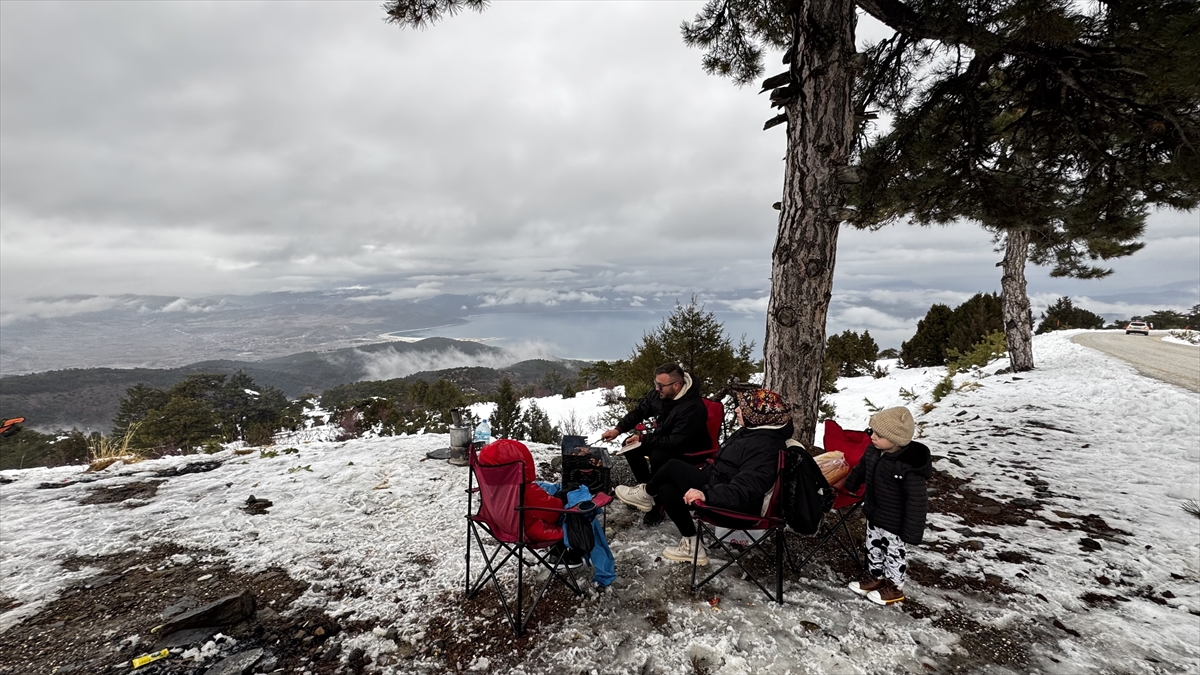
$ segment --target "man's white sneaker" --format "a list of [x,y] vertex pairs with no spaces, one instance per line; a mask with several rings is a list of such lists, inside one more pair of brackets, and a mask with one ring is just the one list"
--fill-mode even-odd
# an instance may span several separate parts
[[615,490],[615,494],[618,499],[626,504],[638,509],[640,512],[648,512],[652,510],[654,506],[654,499],[645,491],[645,484],[640,484],[635,487],[630,487],[622,485],[616,486]]
[[[697,565],[703,566],[708,564],[708,559],[704,547],[698,543],[698,536],[686,537],[681,538],[680,546],[674,547],[668,547],[664,549],[662,553],[663,557],[673,561],[691,563],[695,555]],[[696,553],[697,546],[699,548],[698,555]]]

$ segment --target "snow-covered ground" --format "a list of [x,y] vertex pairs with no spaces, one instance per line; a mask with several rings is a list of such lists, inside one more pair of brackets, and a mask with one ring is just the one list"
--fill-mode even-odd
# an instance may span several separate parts
[[[968,520],[970,513],[933,512],[926,541],[912,557],[953,584],[909,582],[907,607],[878,608],[851,594],[829,567],[786,574],[784,606],[765,603],[755,586],[729,573],[693,596],[685,567],[658,558],[659,550],[679,539],[670,523],[647,529],[615,504],[609,532],[619,577],[610,592],[589,595],[556,623],[533,621],[534,642],[518,655],[481,652],[472,664],[480,671],[539,673],[874,673],[966,670],[976,672],[1197,672],[1200,668],[1200,520],[1181,509],[1183,500],[1200,500],[1200,395],[1144,377],[1122,362],[1070,342],[1071,330],[1035,337],[1036,370],[1016,376],[995,373],[1006,361],[954,378],[959,389],[934,404],[930,392],[946,370],[892,368],[887,378],[843,378],[833,399],[839,421],[848,428],[864,428],[872,408],[908,404],[918,419],[920,437],[938,458],[934,465],[963,496],[969,489],[1005,506],[1024,503],[1031,518],[1022,525],[988,525]],[[0,485],[0,597],[21,603],[0,615],[0,631],[10,630],[95,569],[68,571],[59,564],[68,556],[116,553],[167,541],[186,547],[224,549],[236,568],[254,572],[275,565],[312,584],[300,603],[398,631],[394,640],[378,629],[348,636],[347,647],[362,646],[388,672],[436,672],[445,665],[403,646],[421,643],[434,617],[456,616],[463,585],[466,469],[424,458],[427,451],[448,445],[447,435],[364,438],[339,443],[319,429],[279,440],[274,458],[228,450],[205,458],[224,461],[219,469],[169,478],[145,504],[80,505],[80,498],[93,489],[147,479],[162,469],[195,461],[197,457],[178,457],[107,469],[95,482],[38,490],[38,484],[82,479],[80,467],[3,472],[13,482]],[[602,391],[538,400],[557,424],[571,418],[585,424],[597,413]],[[1015,662],[970,650],[1016,648],[1005,641],[1023,641],[1024,658]],[[251,516],[239,508],[251,494],[275,502],[266,515]],[[548,461],[558,449],[534,445],[535,457]],[[999,578],[1000,585],[966,583]]]

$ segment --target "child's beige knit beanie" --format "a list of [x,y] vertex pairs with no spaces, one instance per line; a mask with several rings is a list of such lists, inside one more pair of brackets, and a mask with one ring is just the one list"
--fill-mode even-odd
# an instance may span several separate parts
[[869,419],[870,428],[877,434],[899,446],[906,446],[912,441],[914,433],[914,420],[909,410],[905,407],[894,407],[879,411]]

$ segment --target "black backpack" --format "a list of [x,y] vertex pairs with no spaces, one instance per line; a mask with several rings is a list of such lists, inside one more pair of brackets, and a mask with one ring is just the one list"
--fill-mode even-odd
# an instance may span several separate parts
[[816,534],[824,515],[832,506],[835,495],[815,461],[798,441],[788,440],[786,457],[782,481],[782,515],[788,526],[797,533],[804,535]]

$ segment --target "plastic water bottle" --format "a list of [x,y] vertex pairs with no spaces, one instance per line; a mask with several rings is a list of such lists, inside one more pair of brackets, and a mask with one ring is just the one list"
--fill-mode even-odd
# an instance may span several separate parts
[[488,420],[484,418],[476,427],[474,432],[473,443],[486,444],[492,441],[491,435],[490,424]]

